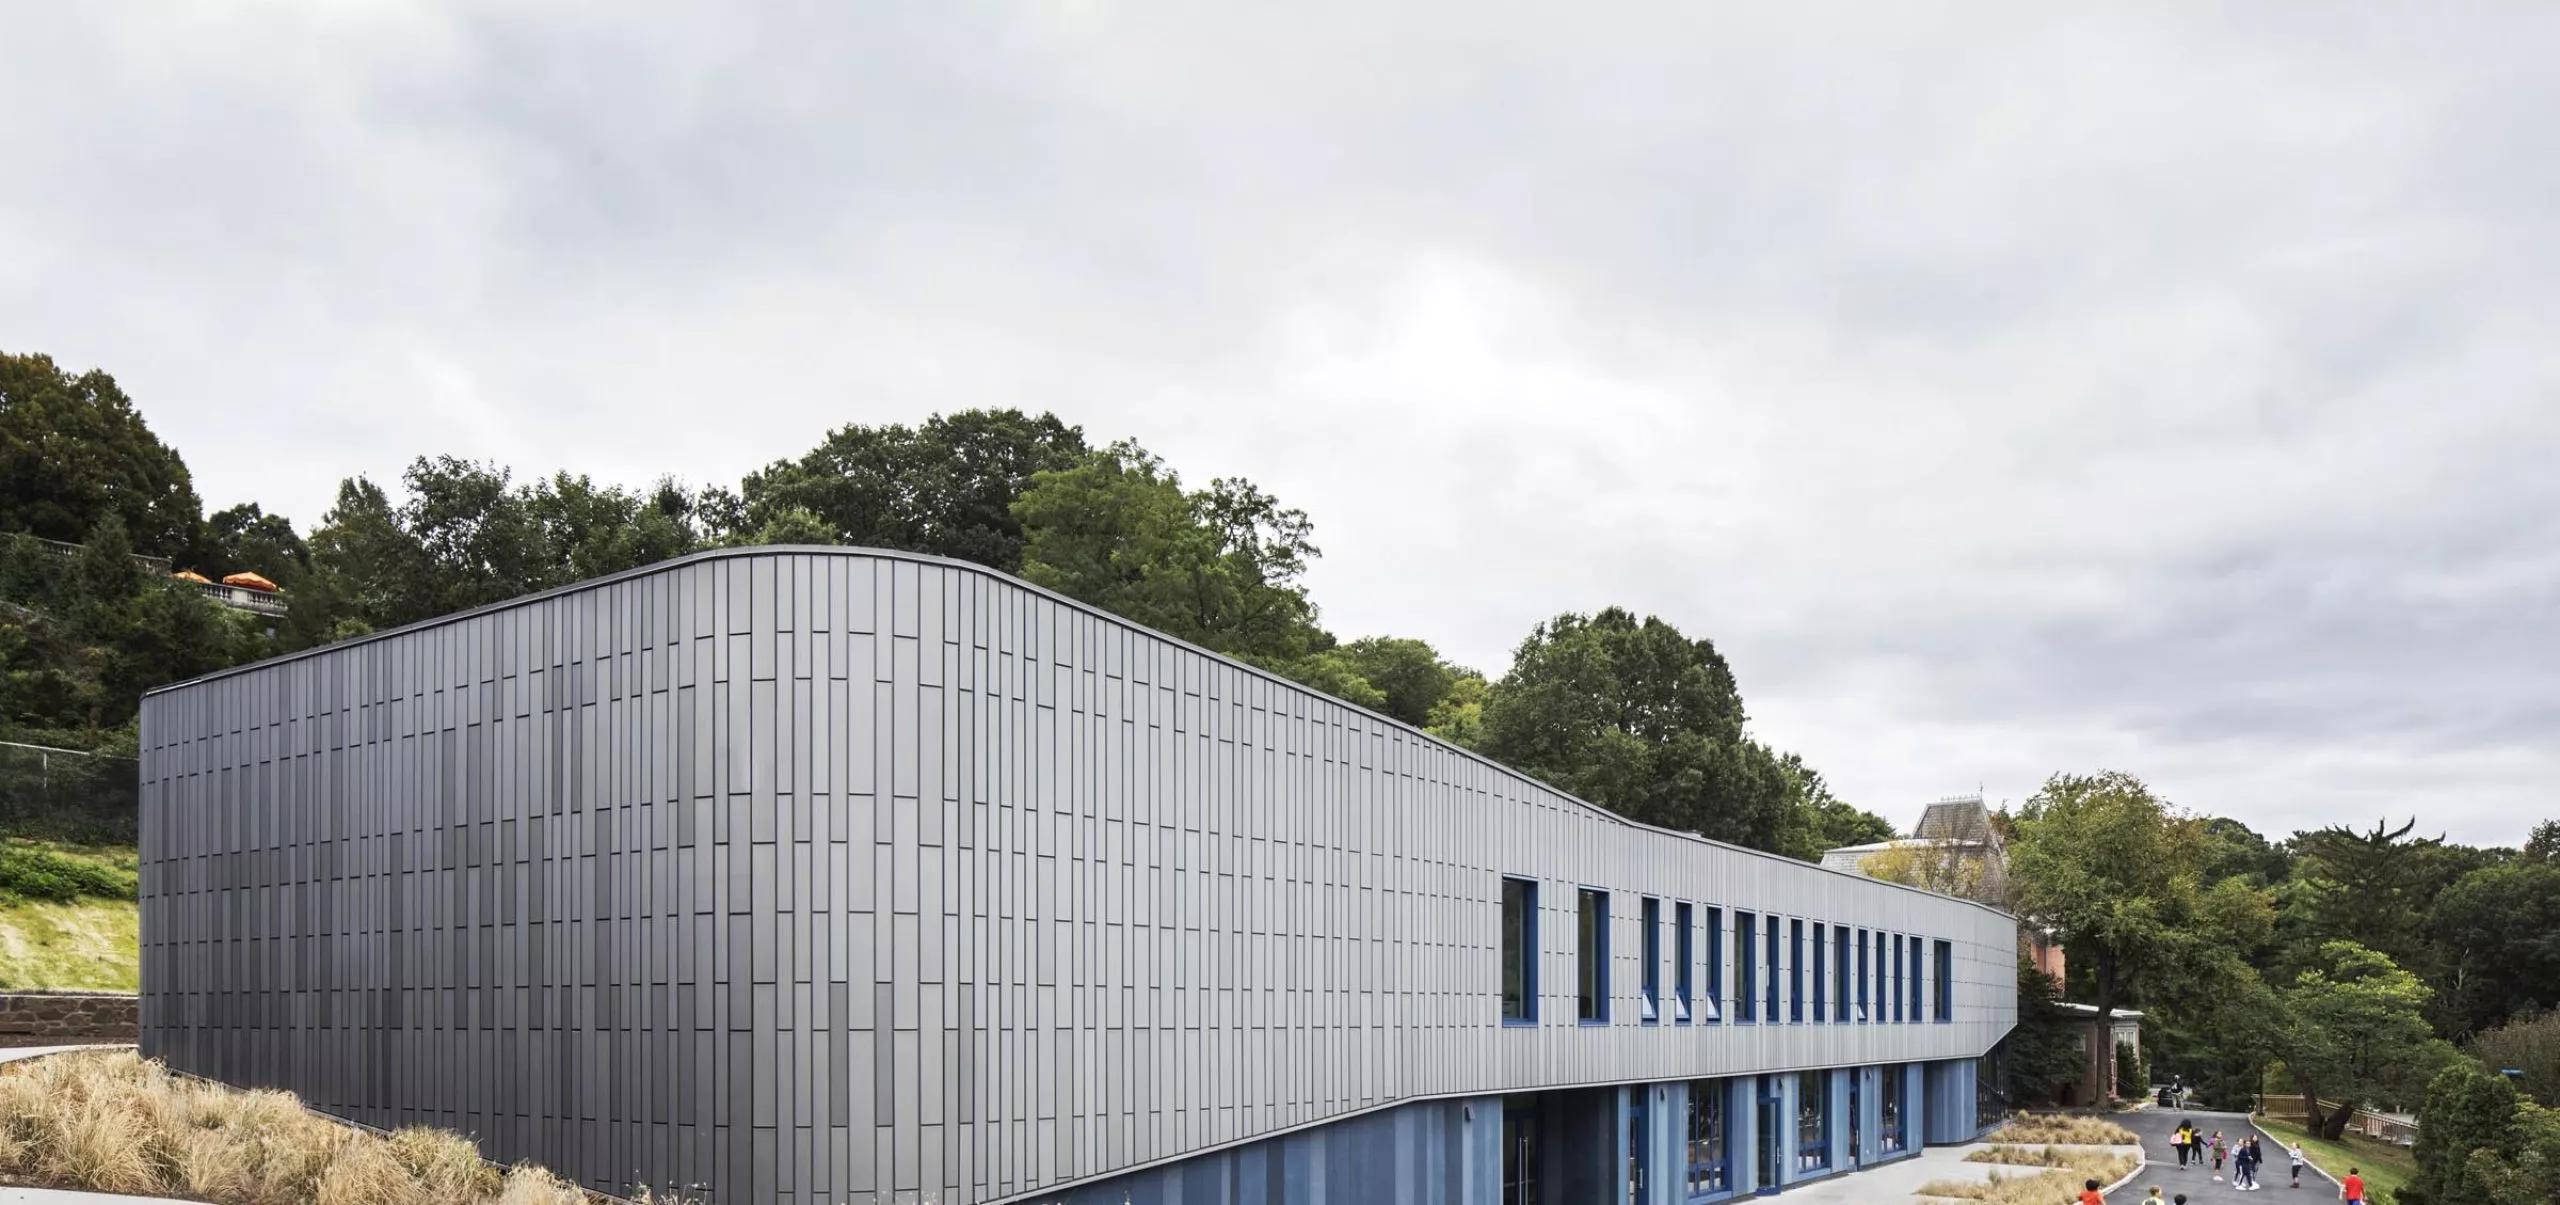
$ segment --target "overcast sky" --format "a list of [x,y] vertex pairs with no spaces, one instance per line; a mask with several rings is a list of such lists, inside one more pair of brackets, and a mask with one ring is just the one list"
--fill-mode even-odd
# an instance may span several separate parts
[[251,499],[309,526],[342,478],[440,451],[621,481],[720,481],[813,444],[827,428],[985,405],[1053,410],[1100,440],[1133,435],[1193,478],[1241,474],[1312,514],[1325,553],[1312,588],[1336,632],[1420,636],[1493,673],[1539,618],[1618,602],[1714,639],[1736,666],[1758,734],[1825,769],[1843,795],[1904,825],[1941,793],[2019,800],[2055,770],[2128,769],[2180,804],[2275,832],[2409,815],[2462,841],[2514,844],[2560,797],[2560,6],[2140,5],[2050,22],[2051,5],[1631,6],[1118,3],[177,5],[0,0],[0,347],[110,370],[190,464],[209,509]]

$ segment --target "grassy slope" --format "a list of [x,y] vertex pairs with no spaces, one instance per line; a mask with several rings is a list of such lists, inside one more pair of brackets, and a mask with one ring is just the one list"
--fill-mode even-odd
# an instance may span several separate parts
[[[2414,1155],[2407,1149],[2350,1134],[2340,1143],[2310,1138],[2301,1124],[2262,1116],[2255,1120],[2270,1133],[2281,1137],[2286,1145],[2300,1139],[2311,1163],[2342,1179],[2350,1167],[2360,1168],[2370,1191],[2373,1205],[2388,1205],[2395,1200],[2399,1189],[2415,1177]],[[2262,1180],[2277,1182],[2289,1175],[2285,1151],[2270,1145]]]
[[[0,902],[0,989],[42,988],[135,991],[138,987],[138,906],[127,900],[82,899],[69,903],[19,900]],[[44,843],[50,851],[131,873],[137,861],[135,850],[119,847],[72,847]]]

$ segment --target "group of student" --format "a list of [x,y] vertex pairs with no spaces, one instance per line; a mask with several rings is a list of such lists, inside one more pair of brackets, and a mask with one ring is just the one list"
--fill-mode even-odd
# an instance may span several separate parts
[[[2170,1140],[2181,1171],[2191,1165],[2202,1166],[2209,1157],[2214,1180],[2220,1181],[2226,1156],[2232,1161],[2232,1186],[2241,1192],[2261,1189],[2258,1174],[2263,1158],[2258,1137],[2253,1134],[2229,1145],[2218,1129],[2208,1137],[2199,1135],[2192,1121],[2182,1121]],[[2351,1205],[2365,1205],[2365,1186],[2358,1168],[2351,1168],[2340,1184],[2339,1199]],[[2288,1150],[2292,1187],[2299,1189],[2306,1159],[2298,1140]],[[2186,1205],[2185,1193],[2164,1201],[2161,1187],[2152,1187],[2145,1205]],[[2089,1180],[2081,1197],[2082,1205],[2097,1205],[2101,1200],[2098,1182]]]
[[[2220,1131],[2215,1131],[2207,1138],[2199,1135],[2192,1122],[2183,1121],[2170,1140],[2180,1168],[2204,1164],[2209,1156],[2214,1180],[2221,1180],[2226,1156],[2232,1161],[2232,1185],[2243,1192],[2264,1187],[2258,1181],[2258,1173],[2264,1159],[2258,1137],[2253,1134],[2229,1145]],[[2289,1149],[2293,1187],[2299,1188],[2305,1158],[2298,1142]]]

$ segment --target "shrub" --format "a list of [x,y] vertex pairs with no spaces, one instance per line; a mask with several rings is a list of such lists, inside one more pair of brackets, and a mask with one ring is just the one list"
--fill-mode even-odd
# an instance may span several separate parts
[[138,897],[138,879],[132,874],[89,859],[68,854],[36,844],[13,841],[0,846],[0,899],[26,899],[66,903],[84,897],[130,900]]
[[483,1162],[471,1142],[452,1133],[412,1127],[386,1137],[369,1134],[306,1111],[290,1093],[246,1091],[171,1075],[161,1064],[120,1051],[48,1056],[0,1070],[0,1179],[56,1187],[142,1194],[172,1193],[218,1205],[587,1205],[586,1192],[546,1170],[524,1164],[503,1172]]

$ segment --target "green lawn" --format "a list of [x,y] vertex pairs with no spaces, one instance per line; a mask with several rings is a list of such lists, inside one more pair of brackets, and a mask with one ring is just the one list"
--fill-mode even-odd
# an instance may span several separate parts
[[[2408,1149],[2350,1134],[2338,1143],[2311,1138],[2300,1123],[2264,1117],[2255,1119],[2266,1131],[2281,1138],[2286,1146],[2299,1139],[2311,1163],[2342,1178],[2350,1167],[2360,1168],[2368,1187],[2370,1205],[2394,1205],[2399,1189],[2415,1177],[2414,1156]],[[2271,1181],[2289,1175],[2288,1161],[2282,1149],[2270,1149],[2263,1179]]]
[[[108,882],[128,895],[138,859],[130,847],[81,847],[15,838],[5,841],[11,875],[0,886],[0,989],[46,988],[133,991],[138,989],[138,906],[130,898],[103,898],[80,890],[61,886],[60,874],[33,879],[58,861],[78,864],[73,875]],[[40,898],[50,893],[70,898]]]

